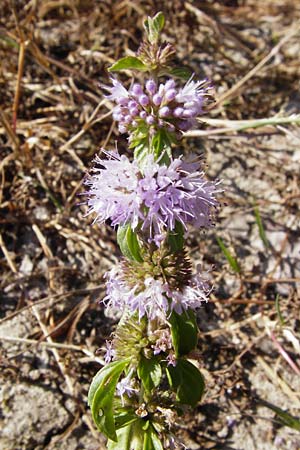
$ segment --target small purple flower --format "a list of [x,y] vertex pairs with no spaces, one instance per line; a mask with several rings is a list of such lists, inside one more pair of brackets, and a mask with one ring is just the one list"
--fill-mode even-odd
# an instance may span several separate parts
[[89,207],[88,214],[96,213],[95,222],[102,223],[110,218],[112,226],[130,224],[133,231],[139,223],[141,231],[150,235],[150,239],[159,245],[164,238],[167,230],[174,230],[177,222],[181,223],[186,230],[189,224],[198,228],[212,226],[212,222],[218,202],[215,197],[218,192],[217,183],[206,180],[198,162],[183,162],[180,158],[172,160],[169,166],[155,162],[152,155],[145,157],[142,171],[135,159],[132,163],[125,155],[121,156],[116,153],[107,152],[108,159],[95,158],[96,163],[104,168],[93,168],[94,174],[87,178],[85,183],[90,186],[87,203]]
[[169,329],[165,329],[161,330],[156,330],[153,335],[157,335],[157,339],[154,345],[152,345],[154,355],[160,354],[161,352],[165,353],[172,349],[172,340],[171,336],[170,331]]
[[107,339],[105,344],[106,346],[106,351],[104,359],[105,363],[107,364],[111,362],[115,356],[115,351],[113,347],[112,341],[109,341]]
[[114,78],[110,78],[113,86],[112,87],[102,86],[105,90],[109,91],[111,93],[107,97],[109,100],[118,101],[121,99],[129,97],[129,93],[125,87],[123,86],[121,82]]
[[129,374],[118,382],[116,387],[117,395],[121,397],[122,404],[124,407],[124,395],[131,397],[133,394],[138,392],[137,389],[133,388],[134,383],[134,379],[132,379],[132,372],[129,373]]

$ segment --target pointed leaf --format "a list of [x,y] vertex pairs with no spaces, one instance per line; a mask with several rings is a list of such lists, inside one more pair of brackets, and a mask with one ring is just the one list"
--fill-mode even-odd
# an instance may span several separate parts
[[144,26],[149,42],[153,44],[158,42],[160,33],[162,30],[164,26],[165,20],[164,16],[162,12],[158,12],[153,18],[149,17],[144,21]]
[[142,60],[137,57],[133,56],[127,56],[120,59],[115,63],[111,66],[108,69],[109,72],[115,72],[125,70],[131,70],[146,71],[149,69],[148,66],[143,63]]
[[117,441],[115,442],[111,440],[108,441],[108,447],[107,445],[108,450],[143,450],[143,446],[144,434],[141,429],[140,420],[130,424],[122,428],[117,431]]
[[259,398],[258,403],[259,403],[272,410],[276,413],[278,420],[283,424],[281,425],[287,426],[298,431],[300,431],[300,419],[293,416],[288,412],[283,410],[277,406],[270,403]]
[[175,67],[177,68],[172,68],[169,73],[173,76],[184,80],[188,80],[190,79],[192,75],[192,71],[190,69],[183,67]]
[[163,129],[159,129],[153,137],[151,141],[151,151],[154,155],[155,160],[158,160],[161,164],[166,163],[164,164],[168,164],[170,163],[170,159],[172,155],[171,150],[171,141],[172,143],[170,136],[168,132],[162,128]]
[[135,413],[134,411],[130,410],[123,410],[115,412],[114,416],[115,418],[115,425],[116,429],[119,429],[128,425],[131,423],[136,421],[140,419],[139,418]]
[[136,233],[132,230],[130,225],[118,226],[117,237],[117,241],[123,255],[129,259],[137,261],[142,263],[143,260],[140,253],[140,248],[138,240]]
[[259,235],[264,245],[267,249],[270,247],[270,244],[266,235],[265,229],[263,225],[263,224],[259,210],[257,206],[255,206],[254,209],[255,218],[259,231]]
[[143,450],[163,450],[163,447],[161,442],[156,432],[154,431],[153,426],[149,426],[144,436],[144,439]]
[[138,375],[141,380],[146,391],[150,392],[153,388],[158,386],[161,380],[162,372],[161,367],[159,363],[159,359],[156,357],[149,359],[142,357],[139,364],[138,369]]
[[117,438],[115,427],[113,409],[113,401],[116,387],[119,377],[131,360],[129,359],[110,363],[99,371],[94,378],[91,384],[88,395],[88,403],[91,408],[92,416],[95,423],[99,430],[112,440],[116,440]]
[[176,393],[176,398],[180,403],[189,405],[193,407],[198,403],[202,396],[204,391],[205,385],[204,379],[201,373],[195,365],[184,359],[178,359],[175,367],[169,366],[166,368],[168,379],[170,386]]
[[170,318],[172,338],[173,345],[175,350],[176,357],[186,355],[192,351],[197,346],[198,334],[198,329],[194,312],[190,310],[188,310],[179,315],[173,311]]
[[227,260],[230,266],[235,273],[240,273],[241,271],[241,269],[237,260],[231,253],[225,245],[221,238],[217,237],[216,236],[217,242],[218,244],[223,253]]

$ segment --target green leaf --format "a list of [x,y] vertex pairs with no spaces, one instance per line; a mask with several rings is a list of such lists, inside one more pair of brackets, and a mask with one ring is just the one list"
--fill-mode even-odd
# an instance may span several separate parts
[[192,71],[190,69],[183,67],[175,67],[177,68],[172,68],[169,73],[173,76],[184,80],[188,80],[190,79],[192,75]]
[[218,244],[223,253],[227,260],[230,266],[235,273],[240,273],[241,271],[241,269],[237,260],[230,252],[227,248],[220,237],[216,237],[217,241]]
[[164,26],[165,20],[164,16],[162,12],[158,12],[153,18],[149,17],[144,21],[144,26],[146,33],[149,42],[153,44],[158,42],[160,34]]
[[142,263],[143,260],[140,253],[140,248],[137,236],[135,232],[131,229],[130,225],[118,226],[117,237],[117,241],[123,255],[129,259],[137,261]]
[[275,412],[278,418],[282,425],[287,426],[298,431],[300,431],[300,419],[293,416],[289,413],[274,405],[268,402],[259,399],[258,402],[259,403],[272,410]]
[[204,379],[201,373],[196,367],[195,365],[184,359],[178,359],[175,367],[170,365],[166,369],[167,374],[170,386],[176,393],[176,398],[180,403],[189,405],[193,407],[198,403],[202,396],[204,391],[205,385]]
[[183,249],[184,243],[184,228],[182,224],[180,222],[176,221],[175,225],[175,229],[173,231],[169,231],[168,236],[168,242],[171,248],[173,254],[174,253]]
[[146,432],[144,437],[143,450],[163,450],[163,447],[159,438],[154,430],[152,426],[149,426]]
[[117,438],[114,419],[113,408],[113,400],[117,383],[121,374],[129,363],[130,359],[113,362],[102,368],[93,379],[88,394],[88,403],[91,408],[92,416],[95,423],[99,430],[105,434],[110,439],[115,441]]
[[198,334],[198,329],[194,312],[189,310],[182,313],[183,314],[177,314],[174,310],[172,313],[169,320],[171,325],[172,340],[175,351],[176,357],[186,355],[190,353],[197,346]]
[[267,238],[263,224],[261,218],[259,210],[257,206],[254,208],[255,219],[259,230],[259,235],[265,247],[268,248],[270,247],[270,244]]
[[122,428],[117,431],[117,441],[109,440],[107,446],[108,450],[143,450],[144,433],[141,428],[140,420],[137,421],[126,426]]
[[139,418],[135,413],[135,412],[131,410],[121,409],[123,410],[115,411],[114,417],[115,419],[115,425],[116,429],[119,429],[124,427],[138,420],[139,420]]
[[168,165],[172,156],[171,147],[171,141],[172,143],[170,136],[168,132],[162,128],[160,128],[153,137],[150,144],[151,148],[150,150],[154,155],[155,160],[157,160],[162,164],[166,164]]
[[111,66],[108,69],[109,72],[115,72],[125,70],[133,70],[146,71],[149,69],[148,66],[143,63],[142,60],[137,57],[133,56],[127,56],[120,59],[115,63]]
[[138,370],[138,375],[141,380],[146,391],[150,392],[153,388],[158,386],[161,380],[162,372],[161,367],[159,363],[159,359],[156,357],[149,359],[142,357],[139,363]]
[[276,310],[281,326],[284,326],[285,324],[285,320],[282,314],[280,306],[280,296],[281,295],[277,294],[275,300],[275,306]]

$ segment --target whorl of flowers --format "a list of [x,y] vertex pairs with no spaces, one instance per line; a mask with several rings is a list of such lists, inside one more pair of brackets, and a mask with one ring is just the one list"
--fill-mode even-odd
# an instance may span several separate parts
[[150,240],[154,240],[158,244],[164,237],[167,230],[174,230],[177,222],[181,223],[186,230],[188,223],[198,228],[211,226],[215,208],[218,204],[215,195],[218,191],[216,182],[206,180],[198,162],[184,162],[181,158],[173,159],[169,166],[161,165],[150,155],[145,159],[142,171],[136,160],[130,161],[125,155],[121,156],[117,153],[107,152],[108,159],[101,159],[97,157],[95,161],[100,167],[94,167],[93,174],[85,181],[89,186],[88,213],[96,213],[95,221],[101,223],[110,218],[112,226],[130,224],[134,231],[138,226],[142,231],[149,232]]
[[206,281],[200,273],[191,277],[189,283],[185,286],[176,289],[172,289],[167,282],[147,276],[141,281],[137,281],[135,285],[131,286],[127,285],[126,275],[121,268],[118,269],[114,268],[106,274],[107,281],[106,288],[106,296],[103,300],[108,308],[120,309],[121,311],[133,313],[138,313],[139,320],[145,316],[150,320],[159,319],[165,322],[173,311],[181,315],[184,310],[190,309],[194,310],[200,307],[203,302],[207,302],[209,289]]
[[106,97],[117,104],[113,111],[113,118],[117,122],[120,133],[130,133],[139,127],[142,128],[148,127],[154,130],[163,128],[172,133],[176,131],[183,132],[188,130],[195,126],[197,117],[203,113],[203,108],[208,92],[208,84],[207,80],[199,81],[194,81],[191,77],[184,87],[177,88],[174,80],[170,78],[164,83],[158,83],[151,78],[146,81],[144,86],[138,83],[133,84],[129,90],[124,87],[121,82],[112,77],[112,87],[103,86],[111,94]]

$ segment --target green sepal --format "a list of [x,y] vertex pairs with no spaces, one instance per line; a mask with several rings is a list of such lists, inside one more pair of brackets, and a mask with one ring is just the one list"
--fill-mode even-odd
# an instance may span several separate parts
[[119,226],[117,232],[117,241],[121,251],[124,256],[131,260],[134,260],[139,262],[143,261],[140,251],[140,246],[138,241],[137,234],[132,230],[130,225],[126,225],[122,226]]
[[158,386],[160,383],[162,375],[162,370],[157,357],[155,357],[148,359],[142,356],[139,363],[137,371],[139,377],[144,387],[146,392],[151,392],[153,388]]
[[114,419],[113,403],[116,386],[121,374],[130,362],[130,359],[113,362],[102,368],[93,379],[88,394],[88,403],[91,409],[93,419],[98,429],[110,439],[115,441],[117,438]]
[[175,229],[173,231],[169,231],[168,236],[168,243],[170,246],[172,253],[174,253],[183,249],[184,245],[184,228],[182,224],[180,222],[176,221],[175,225]]
[[202,396],[204,391],[205,385],[204,379],[201,373],[194,364],[185,359],[178,359],[175,367],[169,365],[166,369],[168,379],[171,389],[176,392],[176,398],[179,403],[189,405],[195,407],[200,400]]
[[162,30],[164,26],[165,22],[165,20],[164,16],[162,12],[158,12],[153,18],[149,17],[144,21],[144,26],[146,33],[148,39],[151,44],[157,43],[159,39],[160,33]]
[[197,346],[198,334],[198,329],[195,315],[192,310],[187,310],[181,314],[177,314],[174,310],[172,313],[169,320],[171,327],[172,340],[175,351],[176,357],[187,355]]
[[145,71],[149,70],[149,67],[143,63],[143,62],[140,58],[133,56],[127,56],[120,59],[111,66],[108,69],[109,72],[116,72],[124,70],[132,70]]

